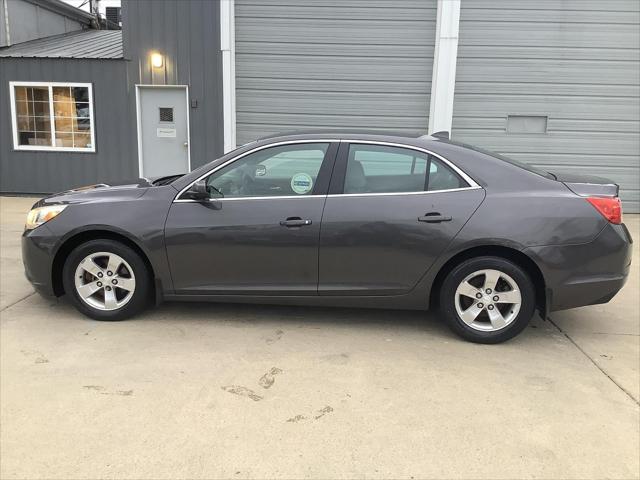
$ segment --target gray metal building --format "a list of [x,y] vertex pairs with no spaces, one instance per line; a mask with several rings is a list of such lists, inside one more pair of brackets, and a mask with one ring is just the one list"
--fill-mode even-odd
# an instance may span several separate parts
[[[121,51],[100,49],[102,39],[86,20],[79,32],[59,31],[57,35],[0,48],[0,190],[7,192],[47,192],[83,184],[142,175],[152,176],[194,168],[247,141],[283,130],[337,127],[352,127],[413,132],[450,130],[454,139],[476,144],[543,167],[606,176],[620,183],[626,212],[640,211],[640,4],[635,0],[537,0],[278,0],[225,0],[219,1],[123,0]],[[56,88],[51,86],[51,150],[17,145],[10,91],[22,82],[59,82],[91,85],[94,141],[87,149],[88,134],[78,133],[85,150],[65,149],[67,131],[58,135]],[[11,9],[12,2],[56,6],[51,0],[0,0]],[[87,127],[86,117],[77,117],[70,124]],[[74,35],[82,45],[62,47],[59,42],[73,44]],[[25,142],[42,142],[23,132]]]
[[620,184],[627,211],[640,211],[640,65],[639,2],[622,0],[594,1],[580,0],[521,2],[507,2],[500,0],[462,0],[460,32],[453,116],[453,137],[503,153],[508,156],[543,167],[610,177]]
[[[3,26],[0,53],[0,192],[45,193],[96,182],[99,178],[114,179],[138,174],[129,156],[134,153],[135,134],[125,120],[129,117],[126,69],[123,52],[121,31],[95,31],[92,15],[57,0],[0,0],[0,22]],[[78,102],[80,108],[90,104],[91,109],[81,108],[71,115],[68,102],[55,102],[59,109],[50,108],[53,98],[49,98],[49,92],[72,91],[64,85],[82,85],[83,96],[91,91],[92,102]],[[79,139],[87,140],[82,148],[73,149],[74,125]],[[60,139],[60,146],[52,145],[57,133]],[[39,95],[37,102],[33,97],[34,91]],[[57,123],[60,129],[53,129]]]
[[436,2],[420,0],[373,2],[351,1],[235,0],[235,51],[237,140],[241,143],[272,133],[300,128],[355,127],[413,132],[427,131],[436,25]]
[[[220,2],[163,0],[123,1],[123,31],[125,55],[127,60],[129,85],[135,100],[130,103],[132,120],[138,123],[132,128],[139,131],[137,151],[132,155],[143,174],[151,176],[178,172],[195,168],[223,154],[223,111],[222,66],[220,44]],[[158,108],[173,107],[175,116],[172,122],[158,122]],[[160,137],[162,128],[177,129],[176,137]],[[153,54],[161,55],[163,61],[160,67],[153,67]],[[181,137],[180,132],[186,130],[186,136]]]

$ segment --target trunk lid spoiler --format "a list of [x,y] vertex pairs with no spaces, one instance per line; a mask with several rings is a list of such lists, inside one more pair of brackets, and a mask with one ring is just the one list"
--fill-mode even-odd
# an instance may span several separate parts
[[618,197],[619,193],[619,185],[612,181],[601,177],[586,175],[558,174],[554,174],[559,181],[565,184],[571,191],[580,196]]

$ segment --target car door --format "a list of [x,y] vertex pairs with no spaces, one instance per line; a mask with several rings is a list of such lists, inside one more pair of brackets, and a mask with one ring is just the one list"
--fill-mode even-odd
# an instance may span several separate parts
[[483,200],[485,192],[475,182],[445,160],[421,150],[392,144],[343,142],[340,147],[323,216],[319,254],[319,295],[397,295],[409,292],[448,245]]
[[190,189],[197,188],[198,182],[187,190],[174,201],[169,211],[165,229],[166,250],[176,293],[201,294],[251,294],[316,295],[318,275],[318,247],[321,218],[337,145],[329,142],[315,141],[311,142],[297,142],[262,148],[245,153],[201,178],[201,189],[206,189],[207,199],[197,201],[190,199]]

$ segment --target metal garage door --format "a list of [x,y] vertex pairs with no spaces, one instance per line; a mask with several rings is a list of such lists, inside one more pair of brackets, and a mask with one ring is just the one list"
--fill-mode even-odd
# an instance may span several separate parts
[[436,6],[435,0],[284,0],[235,0],[237,144],[241,144],[267,134],[302,129],[347,127],[415,132],[427,130],[435,32]]
[[639,15],[640,2],[636,0],[540,0],[536,1],[488,0],[462,0],[459,51],[455,91],[453,138],[476,144],[533,164],[564,171],[605,176],[619,182],[626,212],[640,211],[639,181],[640,155],[639,58],[640,54]]

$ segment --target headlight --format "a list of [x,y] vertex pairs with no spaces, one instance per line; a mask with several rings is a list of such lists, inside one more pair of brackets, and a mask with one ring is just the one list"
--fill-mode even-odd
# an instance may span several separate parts
[[41,207],[33,209],[28,213],[26,222],[25,227],[26,230],[30,230],[35,228],[47,222],[55,217],[59,214],[65,209],[67,205],[53,205],[49,206]]

